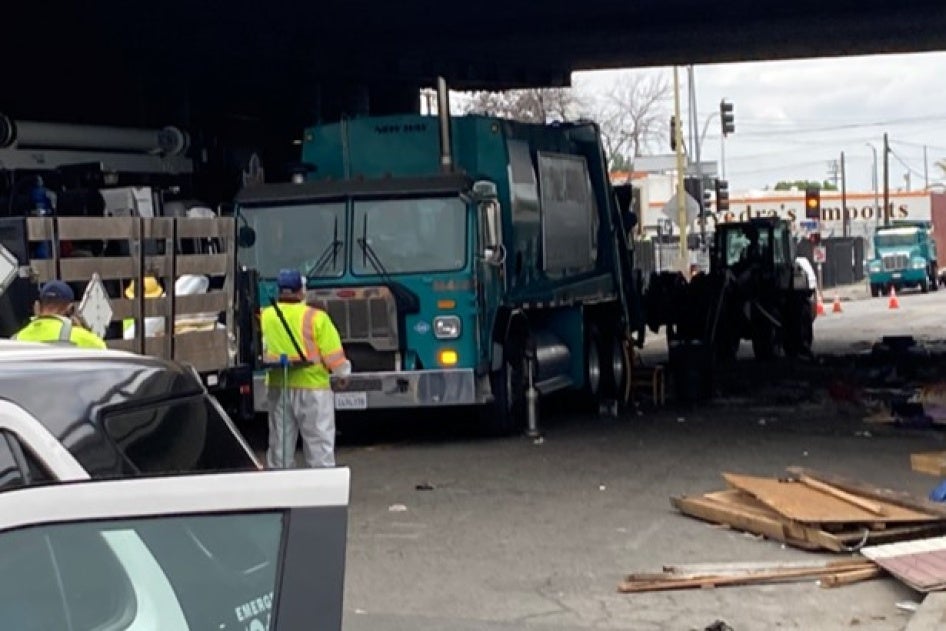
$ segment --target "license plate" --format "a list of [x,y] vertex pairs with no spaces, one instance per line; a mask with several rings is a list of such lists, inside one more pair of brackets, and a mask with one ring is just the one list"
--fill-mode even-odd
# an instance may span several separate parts
[[367,408],[367,396],[366,392],[337,392],[335,395],[335,409],[340,410],[363,410]]

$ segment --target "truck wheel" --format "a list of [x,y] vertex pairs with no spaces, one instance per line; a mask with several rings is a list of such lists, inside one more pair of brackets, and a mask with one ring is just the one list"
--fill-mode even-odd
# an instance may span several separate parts
[[602,394],[603,370],[603,355],[602,337],[596,326],[588,324],[586,328],[586,333],[584,343],[584,385],[583,392],[585,400],[589,409],[597,411]]
[[875,298],[880,296],[882,292],[881,293],[881,288],[879,285],[875,284],[871,284],[870,286],[871,296]]
[[921,280],[920,286],[921,292],[925,294],[929,292],[930,290],[930,286],[929,279],[925,277]]
[[780,345],[777,339],[778,331],[768,320],[764,320],[760,315],[753,323],[752,340],[752,346],[754,355],[757,360],[764,361],[773,359],[778,353]]
[[521,431],[525,425],[525,407],[526,375],[525,356],[520,344],[507,343],[504,347],[502,368],[490,375],[491,386],[494,398],[493,403],[484,407],[481,416],[481,425],[488,434],[496,436],[507,436]]
[[931,291],[938,291],[939,287],[938,278],[938,270],[934,267],[931,272],[929,279],[929,285]]
[[632,370],[632,354],[629,343],[625,343],[623,336],[616,332],[610,335],[610,346],[607,358],[608,360],[605,369],[603,395],[616,401],[619,409],[624,407],[630,399],[631,376]]

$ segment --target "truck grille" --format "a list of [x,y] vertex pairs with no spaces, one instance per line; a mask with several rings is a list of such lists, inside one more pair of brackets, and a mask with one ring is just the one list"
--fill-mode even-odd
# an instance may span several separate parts
[[886,271],[893,271],[906,269],[908,265],[909,259],[906,254],[895,254],[891,255],[884,255],[882,259],[885,272]]
[[396,351],[398,347],[397,315],[395,298],[387,287],[360,287],[337,289],[315,289],[308,292],[306,300],[308,304],[327,312],[338,330],[344,344],[364,344],[377,351]]

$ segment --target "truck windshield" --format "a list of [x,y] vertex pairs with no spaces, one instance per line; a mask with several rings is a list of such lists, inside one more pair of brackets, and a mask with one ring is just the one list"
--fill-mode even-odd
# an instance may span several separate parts
[[297,269],[310,278],[339,276],[343,272],[346,253],[345,239],[346,231],[345,214],[346,206],[345,202],[331,202],[278,206],[241,208],[240,212],[248,224],[256,233],[256,241],[252,247],[240,249],[241,263],[258,270],[262,278],[275,277],[282,268]]
[[371,261],[372,255],[388,274],[460,270],[465,265],[466,217],[464,201],[457,197],[437,197],[390,200],[358,200],[354,201],[353,228],[356,241],[365,245],[353,254],[353,273],[363,275],[377,275],[380,271]]
[[912,232],[880,233],[877,234],[875,240],[877,247],[898,247],[911,246],[917,243],[917,232],[911,231]]

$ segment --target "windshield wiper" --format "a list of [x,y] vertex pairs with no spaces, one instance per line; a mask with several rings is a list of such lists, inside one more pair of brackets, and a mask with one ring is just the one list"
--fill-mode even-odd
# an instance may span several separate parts
[[389,282],[390,278],[381,261],[374,249],[367,241],[367,220],[368,216],[366,211],[363,218],[362,235],[356,242],[363,252],[363,262],[370,262],[376,273],[382,276],[384,282]]
[[375,272],[380,275],[384,283],[392,291],[399,312],[410,313],[417,313],[419,309],[419,299],[416,294],[392,279],[375,251],[367,240],[367,214],[365,214],[363,225],[362,236],[355,241],[363,252],[363,260],[370,263]]
[[338,218],[336,217],[334,222],[333,239],[325,248],[318,258],[315,263],[310,266],[303,271],[303,276],[308,276],[312,275],[317,276],[326,266],[329,261],[331,261],[333,270],[337,262],[337,255],[340,248],[344,242],[338,239]]

